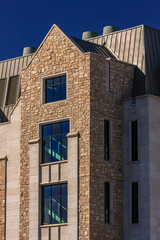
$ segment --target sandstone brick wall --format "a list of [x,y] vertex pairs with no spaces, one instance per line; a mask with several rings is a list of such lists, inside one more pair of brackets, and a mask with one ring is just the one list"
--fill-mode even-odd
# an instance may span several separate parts
[[[90,135],[91,139],[90,144],[91,144],[90,155],[90,175],[91,188],[90,197],[90,239],[95,240],[122,240],[122,134],[121,109],[122,97],[131,96],[134,72],[134,66],[128,65],[118,61],[110,60],[110,82],[110,92],[106,94],[106,61],[103,57],[92,55],[91,58],[91,122]],[[111,182],[112,194],[111,201],[113,205],[111,215],[111,224],[104,224],[104,182]],[[104,119],[109,119],[112,133],[112,142],[110,150],[111,152],[111,157],[110,162],[104,161]]]
[[6,217],[6,159],[4,158],[5,159],[0,159],[0,239],[3,240],[5,239],[5,233]]
[[[20,184],[20,190],[21,194],[20,199],[20,239],[23,240],[29,239],[29,170],[31,163],[29,161],[29,140],[39,138],[38,127],[38,123],[60,119],[70,118],[70,132],[79,132],[80,136],[79,143],[79,239],[82,240],[89,239],[89,225],[90,177],[90,97],[90,54],[82,54],[55,25],[27,69],[22,70],[21,87],[21,94],[22,108],[21,112],[22,116],[21,135],[21,149]],[[67,99],[62,101],[42,105],[41,97],[42,93],[42,77],[49,76],[67,71]]]

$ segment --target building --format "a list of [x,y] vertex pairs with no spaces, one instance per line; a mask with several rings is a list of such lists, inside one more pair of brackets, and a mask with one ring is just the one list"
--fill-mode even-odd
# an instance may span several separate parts
[[159,128],[160,114],[160,31],[143,25],[120,31],[117,27],[105,27],[103,35],[99,36],[94,32],[83,33],[83,40],[68,36],[57,25],[53,26],[37,50],[30,48],[25,49],[23,56],[0,62],[0,172],[0,239],[41,240],[158,240],[160,233],[160,167],[159,158],[160,132]]

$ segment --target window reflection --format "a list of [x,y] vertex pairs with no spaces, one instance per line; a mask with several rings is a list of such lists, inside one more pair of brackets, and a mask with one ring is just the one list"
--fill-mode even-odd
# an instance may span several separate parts
[[63,122],[45,125],[42,128],[42,161],[43,163],[54,162],[58,161],[67,160],[68,149],[67,136],[68,132],[69,134],[69,121],[65,121]]
[[48,186],[42,187],[42,224],[44,225],[49,224],[53,224],[66,223],[67,221],[67,184],[65,183],[63,184],[52,185]]

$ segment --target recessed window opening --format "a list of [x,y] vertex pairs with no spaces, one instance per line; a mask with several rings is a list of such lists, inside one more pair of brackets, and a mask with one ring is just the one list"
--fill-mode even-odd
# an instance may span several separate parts
[[10,105],[15,104],[17,99],[16,100],[17,96],[18,80],[18,76],[12,76],[14,77],[10,77],[9,82],[9,84],[7,96],[6,105]]
[[68,212],[67,201],[68,196],[67,189],[67,183],[62,183],[64,184],[56,184],[42,187],[42,225],[53,224],[67,223],[68,220],[67,219]]
[[6,79],[0,79],[0,107],[4,106],[3,105],[3,103],[4,99],[3,101],[4,97],[4,93],[5,89]]
[[46,163],[60,161],[67,160],[68,156],[68,146],[67,135],[69,132],[69,121],[63,121],[65,122],[60,122],[44,125],[42,127],[42,163]]
[[134,224],[139,222],[139,213],[138,198],[138,182],[134,182],[133,184],[132,182],[132,223]]
[[53,78],[45,79],[45,103],[55,102],[58,101],[66,99],[66,75],[62,75],[64,76],[58,76]]
[[105,189],[105,192],[104,190],[105,196],[104,202],[105,200],[105,207],[104,205],[105,209],[104,213],[105,219],[104,218],[105,222],[106,223],[110,223],[110,183],[109,182],[105,182],[105,187],[104,185]]
[[105,161],[109,161],[110,153],[110,140],[109,136],[110,134],[109,130],[110,132],[109,126],[109,122],[108,120],[104,120],[104,159]]
[[132,152],[132,161],[137,161],[138,159],[138,124],[137,120],[133,121],[131,123],[131,142],[132,150],[131,148]]

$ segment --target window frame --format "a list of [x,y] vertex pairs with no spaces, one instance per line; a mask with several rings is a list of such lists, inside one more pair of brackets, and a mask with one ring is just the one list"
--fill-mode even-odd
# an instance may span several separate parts
[[[69,131],[67,134],[66,132],[66,137],[68,133],[70,132],[70,119],[62,119],[58,121],[57,121],[44,123],[40,125],[41,127],[41,140],[42,138],[41,145],[41,164],[52,164],[56,162],[68,161],[68,142],[67,144],[67,159],[54,161],[53,162],[51,161],[47,162],[43,162],[43,127],[49,125],[51,125],[51,129],[52,127],[52,125],[56,124],[61,123],[68,122],[69,130]],[[61,134],[59,135],[54,135],[57,136],[63,136],[64,134],[63,135],[61,131]],[[52,134],[50,137],[52,138]],[[61,155],[62,157],[62,153],[61,151]],[[51,148],[52,150],[52,145]],[[62,130],[62,128],[60,129]],[[52,133],[52,129],[51,130]],[[68,139],[66,140],[68,141]],[[62,138],[61,139],[62,141]],[[51,159],[52,161],[52,158]]]
[[[103,119],[103,158],[105,162],[111,162],[112,158],[112,120],[108,119]],[[109,143],[109,155],[108,159],[105,159],[105,121],[108,121],[109,123],[109,139],[108,137]]]
[[[60,102],[65,101],[68,99],[68,73],[66,72],[63,72],[55,74],[42,77],[42,85],[41,83],[42,89],[42,95],[41,97],[42,101],[42,105],[48,104],[52,104]],[[64,77],[62,76],[66,76],[66,97],[65,99],[49,102],[47,104],[46,99],[46,81],[52,79],[59,77]]]
[[[41,184],[40,191],[40,210],[41,208],[40,215],[40,226],[56,225],[63,225],[61,224],[65,225],[68,224],[68,182],[64,181],[66,182],[58,182],[42,185]],[[59,185],[64,185],[62,184],[66,184],[67,188],[67,221],[65,222],[55,223],[51,223],[43,224],[43,215],[44,217],[43,213],[44,215],[43,210],[43,201],[44,203],[43,194],[43,188],[48,187],[50,186],[51,188],[51,193],[52,191],[52,186]],[[51,194],[51,200],[53,196]],[[51,204],[51,208],[52,210],[52,206]],[[62,197],[59,198],[62,199]]]
[[[17,100],[18,100],[18,98],[20,90],[20,75],[13,75],[15,76],[11,76],[8,78],[7,89],[7,90],[5,98],[5,106],[8,106],[15,105]],[[11,81],[12,78],[17,78],[17,92],[15,94],[14,99],[14,103],[12,103],[8,104],[8,100],[9,92]]]
[[[130,157],[130,161],[131,163],[135,163],[139,162],[139,121],[138,119],[134,119],[130,121],[130,125],[129,136],[129,142],[130,148],[129,146],[130,151],[129,155]],[[133,160],[133,152],[132,137],[133,139],[132,132],[132,124],[133,122],[137,122],[137,159]]]
[[0,105],[0,108],[3,108],[5,103],[5,99],[7,84],[7,78],[1,78],[0,81],[3,80],[4,80],[4,83],[2,95],[2,101]]
[[[130,219],[131,225],[139,225],[140,223],[140,185],[139,181],[132,181],[130,184]],[[137,183],[138,189],[138,197],[137,201],[138,205],[138,212],[137,216],[138,220],[137,222],[133,222],[133,184],[134,184]]]
[[[43,158],[42,160],[43,155],[42,146],[42,126],[49,124],[59,123],[60,122],[69,121],[69,130],[71,130],[71,119],[70,117],[68,118],[63,118],[52,120],[41,122],[39,122],[38,127],[38,133],[40,141],[39,154],[40,158],[38,159],[40,159],[39,163],[41,164],[39,165],[47,165],[54,164],[54,162],[45,163],[43,163]],[[63,162],[62,161],[58,161],[56,162],[55,163]],[[69,160],[65,160],[63,161],[67,161]]]

